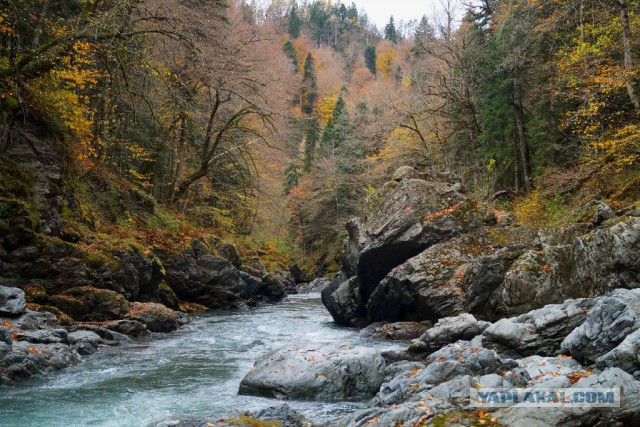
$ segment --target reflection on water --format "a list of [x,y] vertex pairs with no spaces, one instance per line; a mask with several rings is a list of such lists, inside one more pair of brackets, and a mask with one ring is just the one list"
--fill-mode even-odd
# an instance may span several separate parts
[[[217,416],[237,410],[250,410],[279,404],[274,400],[236,395],[240,381],[251,368],[256,357],[271,349],[290,344],[305,343],[356,341],[369,346],[389,346],[383,343],[360,339],[356,331],[336,326],[320,302],[318,294],[292,296],[284,303],[236,312],[219,312],[198,316],[178,333],[156,336],[138,340],[134,345],[116,348],[105,348],[79,365],[44,378],[35,378],[11,387],[0,388],[0,426],[28,426],[145,426],[175,415]],[[335,403],[289,402],[290,406],[316,421],[326,420],[361,405],[357,403]]]

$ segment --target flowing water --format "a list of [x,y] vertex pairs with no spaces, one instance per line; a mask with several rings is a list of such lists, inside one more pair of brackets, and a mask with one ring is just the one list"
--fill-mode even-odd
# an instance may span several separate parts
[[[286,302],[242,311],[210,313],[197,316],[177,333],[147,337],[127,346],[104,348],[78,365],[46,377],[34,378],[10,387],[0,388],[0,427],[51,426],[146,426],[176,415],[191,415],[214,418],[225,414],[277,405],[282,402],[262,398],[238,396],[237,392],[241,379],[251,368],[255,359],[268,350],[283,346],[307,343],[354,342],[369,346],[390,347],[388,343],[359,338],[357,331],[336,326],[322,305],[318,294],[292,295]],[[358,403],[322,403],[293,401],[287,404],[314,421],[328,420],[362,405]]]

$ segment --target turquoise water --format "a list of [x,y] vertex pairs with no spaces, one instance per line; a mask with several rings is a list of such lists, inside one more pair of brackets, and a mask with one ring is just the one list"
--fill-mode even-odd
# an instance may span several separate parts
[[[357,342],[367,346],[389,347],[389,344],[359,338],[356,330],[336,326],[322,305],[318,294],[289,296],[289,300],[278,304],[240,311],[211,313],[197,316],[179,332],[140,339],[131,346],[104,348],[78,365],[48,376],[31,379],[13,386],[0,388],[0,426],[12,427],[35,426],[146,426],[176,415],[216,417],[236,411],[252,410],[280,404],[280,401],[236,395],[240,381],[251,368],[256,357],[273,348],[307,342]],[[291,406],[318,423],[361,406],[357,403],[338,403],[288,402]]]

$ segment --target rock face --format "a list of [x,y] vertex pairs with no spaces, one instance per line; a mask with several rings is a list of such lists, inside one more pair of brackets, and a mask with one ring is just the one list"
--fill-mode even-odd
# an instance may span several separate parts
[[328,401],[339,400],[360,400],[372,397],[378,390],[384,379],[385,363],[381,355],[372,349],[357,347],[351,349],[346,346],[333,346],[319,345],[313,346],[280,349],[264,356],[256,361],[254,369],[245,376],[240,385],[240,394],[260,396],[273,398]]
[[424,320],[436,321],[442,317],[453,316],[465,312],[465,293],[462,287],[464,274],[469,261],[480,255],[484,255],[494,250],[491,246],[473,236],[465,235],[444,243],[436,244],[392,270],[377,286],[367,304],[367,317],[369,321],[386,320],[390,321],[411,320],[417,321]]
[[3,286],[0,286],[0,316],[18,316],[26,312],[26,303],[24,291],[17,288],[11,288]]
[[549,303],[560,303],[569,298],[600,296],[618,288],[632,289],[640,286],[640,270],[636,255],[640,249],[640,217],[631,217],[609,225],[605,223],[602,227],[589,232],[582,227],[574,227],[553,235],[541,235],[540,249],[530,250],[524,253],[510,268],[500,288],[492,298],[492,305],[498,314],[520,314]]
[[353,277],[345,282],[334,281],[323,290],[321,294],[323,303],[337,323],[346,326],[356,326],[366,324],[366,311],[361,299],[359,280],[357,277]]

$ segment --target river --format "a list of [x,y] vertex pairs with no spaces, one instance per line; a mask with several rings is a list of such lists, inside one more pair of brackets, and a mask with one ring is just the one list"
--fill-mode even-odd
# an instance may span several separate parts
[[[319,294],[292,295],[284,302],[248,310],[208,313],[195,316],[193,321],[176,333],[150,336],[137,340],[132,345],[101,348],[99,352],[87,358],[80,364],[49,376],[30,379],[13,386],[0,388],[0,427],[45,426],[49,427],[94,426],[147,426],[176,415],[192,415],[204,417],[216,417],[240,410],[251,410],[281,404],[276,400],[236,395],[240,381],[251,368],[256,357],[273,348],[309,342],[349,342],[382,348],[394,348],[392,344],[360,338],[356,330],[336,326],[320,301]],[[363,405],[359,403],[322,403],[293,401],[288,404],[315,422],[322,422]]]

